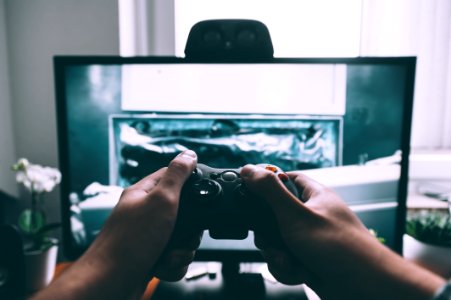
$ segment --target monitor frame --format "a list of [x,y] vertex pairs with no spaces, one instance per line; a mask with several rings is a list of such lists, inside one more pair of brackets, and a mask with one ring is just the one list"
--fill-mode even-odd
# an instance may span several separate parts
[[[267,61],[251,62],[235,61],[220,62],[208,61],[204,62],[198,61],[190,61],[185,58],[164,56],[136,57],[104,56],[55,56],[53,60],[55,81],[58,148],[60,169],[63,175],[61,185],[60,197],[63,234],[63,248],[65,256],[70,259],[74,260],[81,256],[86,249],[81,247],[74,247],[71,233],[69,193],[69,158],[67,118],[67,114],[65,99],[66,95],[65,80],[65,71],[67,67],[78,65],[104,65],[149,64],[229,64],[237,63],[241,64],[268,63],[282,64],[286,63],[297,64],[345,64],[349,65],[372,64],[398,65],[404,67],[406,73],[404,91],[403,118],[401,148],[402,152],[401,170],[398,193],[398,206],[396,218],[396,229],[394,250],[402,254],[402,237],[405,232],[406,206],[410,144],[411,127],[415,79],[416,57],[363,57],[341,58],[272,58]],[[198,250],[194,260],[201,261],[243,261],[256,262],[263,261],[261,254],[254,250]]]

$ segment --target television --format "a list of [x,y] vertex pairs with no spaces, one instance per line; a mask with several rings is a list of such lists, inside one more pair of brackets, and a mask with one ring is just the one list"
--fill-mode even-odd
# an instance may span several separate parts
[[[358,215],[367,227],[375,230],[393,250],[401,252],[406,209],[407,174],[416,58],[412,57],[304,58],[274,58],[264,62],[195,62],[175,57],[164,57],[56,56],[54,60],[60,167],[62,172],[61,195],[64,250],[68,258],[77,259],[93,241],[118,200],[123,189],[164,166],[183,149],[191,149],[197,152],[199,162],[218,168],[238,168],[246,164],[271,163],[286,171],[299,170],[334,189]],[[215,261],[238,260],[248,262],[263,261],[253,243],[252,231],[245,240],[214,240],[205,232],[195,259],[199,261]]]

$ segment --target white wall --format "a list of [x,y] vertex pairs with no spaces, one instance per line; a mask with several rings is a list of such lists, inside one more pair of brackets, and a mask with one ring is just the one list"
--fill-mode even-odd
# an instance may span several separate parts
[[[7,41],[10,66],[11,100],[12,119],[17,157],[26,157],[36,163],[52,166],[58,166],[56,121],[53,68],[52,57],[59,54],[70,55],[101,55],[108,54],[119,55],[118,10],[117,1],[105,0],[41,0],[37,1],[19,0],[5,0],[5,6]],[[51,219],[59,220],[59,196],[57,191],[47,198]]]
[[14,179],[14,174],[11,172],[10,167],[16,158],[11,117],[11,104],[8,71],[9,73],[9,68],[7,48],[6,37],[6,32],[5,11],[4,0],[0,0],[0,80],[0,190],[4,191],[12,195],[17,196],[17,186]]

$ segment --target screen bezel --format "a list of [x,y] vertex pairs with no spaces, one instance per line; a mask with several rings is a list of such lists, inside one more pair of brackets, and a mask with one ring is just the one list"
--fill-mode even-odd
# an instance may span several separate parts
[[[264,63],[273,64],[345,64],[349,65],[372,64],[398,65],[404,67],[405,73],[402,137],[401,144],[402,156],[398,195],[398,204],[396,220],[396,228],[394,250],[402,254],[402,237],[405,232],[406,205],[408,176],[408,159],[410,151],[410,142],[416,62],[416,57],[364,57],[342,58],[275,58],[262,62],[245,62],[241,61],[213,62],[190,61],[186,59],[177,57],[164,57],[160,56],[148,57],[93,56],[55,56],[53,60],[54,66],[56,101],[57,127],[59,166],[62,173],[61,190],[60,198],[63,233],[63,248],[65,256],[69,259],[74,260],[81,256],[86,249],[82,247],[76,247],[71,234],[70,213],[70,204],[68,200],[69,192],[69,164],[70,150],[68,146],[68,133],[66,104],[65,71],[67,67],[78,65],[114,65],[137,64],[204,64],[229,64],[233,63],[246,64]],[[264,260],[258,250],[211,250],[199,249],[196,254],[195,261],[230,261],[259,262]]]

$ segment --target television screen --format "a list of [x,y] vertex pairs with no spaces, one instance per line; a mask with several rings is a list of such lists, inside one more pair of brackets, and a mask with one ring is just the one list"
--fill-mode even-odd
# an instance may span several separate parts
[[[246,164],[271,163],[286,171],[299,170],[336,190],[369,228],[374,229],[393,250],[400,251],[405,211],[407,158],[409,142],[415,63],[415,58],[287,59],[274,59],[267,63],[193,63],[180,58],[157,57],[137,58],[103,57],[55,57],[55,65],[59,134],[60,167],[63,173],[62,200],[65,253],[75,259],[90,245],[118,200],[123,189],[164,166],[182,150],[191,149],[197,152],[199,162],[218,168],[238,168]],[[205,232],[196,260],[222,260],[235,256],[244,261],[260,261],[261,257],[253,244],[252,231],[247,239],[237,241],[213,239]]]

